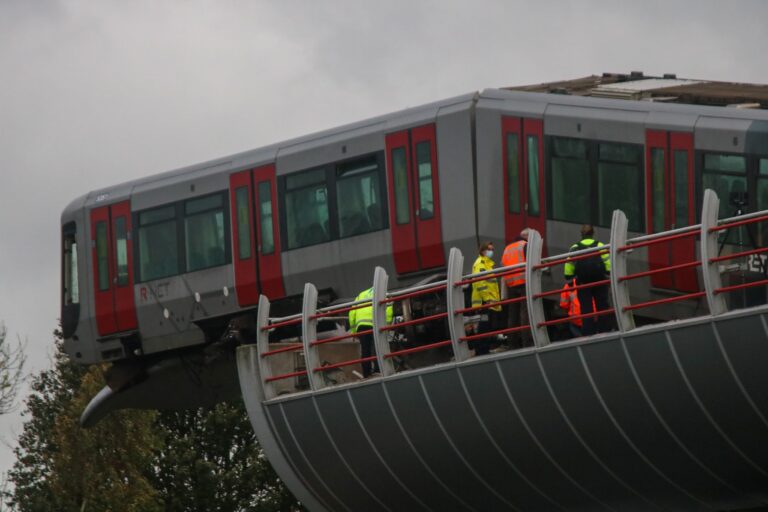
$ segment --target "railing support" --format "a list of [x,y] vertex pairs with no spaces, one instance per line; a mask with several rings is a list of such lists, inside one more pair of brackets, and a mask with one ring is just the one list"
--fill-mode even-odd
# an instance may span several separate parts
[[612,296],[618,328],[620,332],[626,332],[635,328],[633,313],[625,308],[631,305],[628,282],[619,279],[627,275],[627,251],[618,250],[625,246],[627,241],[628,219],[622,210],[614,210],[612,218],[609,255],[611,266],[610,280]]
[[387,332],[382,332],[381,329],[387,325],[386,312],[391,303],[383,302],[387,295],[388,285],[388,275],[382,267],[376,266],[374,276],[372,300],[373,315],[373,337],[375,354],[377,358],[378,366],[383,377],[396,373],[392,358],[385,357],[390,351]]
[[702,273],[707,301],[711,315],[718,315],[728,311],[724,296],[714,292],[722,286],[718,262],[709,261],[718,254],[718,237],[719,231],[711,231],[711,227],[717,227],[720,201],[714,190],[706,189],[704,195],[701,219],[700,250],[702,266]]
[[268,400],[275,397],[276,393],[273,382],[269,382],[268,379],[273,376],[271,361],[260,355],[269,350],[269,330],[264,329],[269,325],[270,302],[266,296],[260,295],[258,304],[256,330],[257,351],[259,355],[258,362],[265,399]]
[[535,298],[535,295],[542,293],[541,279],[542,269],[535,269],[541,262],[541,257],[543,245],[543,241],[541,235],[535,229],[530,229],[528,237],[525,269],[526,297],[529,320],[530,331],[535,347],[543,347],[549,345],[550,342],[546,325],[538,326],[546,321],[542,298]]
[[465,309],[465,300],[464,291],[461,286],[455,285],[463,279],[462,272],[464,261],[463,253],[457,248],[451,248],[449,255],[446,283],[446,304],[448,315],[448,326],[454,354],[454,358],[456,362],[464,361],[470,357],[470,351],[467,343],[463,343],[459,340],[465,333],[464,315],[455,311]]
[[311,390],[315,391],[325,387],[325,381],[320,372],[313,371],[320,366],[319,347],[313,344],[317,339],[317,321],[314,317],[317,309],[317,301],[318,293],[316,287],[310,283],[306,283],[304,289],[302,313],[302,341],[304,350],[305,364],[310,387]]

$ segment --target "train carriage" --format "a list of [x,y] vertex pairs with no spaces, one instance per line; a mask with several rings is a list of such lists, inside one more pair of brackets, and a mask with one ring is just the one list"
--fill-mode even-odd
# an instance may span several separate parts
[[[314,282],[330,299],[353,296],[368,286],[373,267],[382,266],[392,278],[392,289],[442,275],[451,246],[473,255],[479,239],[508,242],[524,227],[533,227],[545,237],[545,251],[559,254],[575,242],[579,223],[593,223],[605,239],[614,208],[627,211],[632,234],[657,232],[694,223],[704,187],[737,202],[722,208],[768,209],[768,115],[765,111],[510,90],[490,89],[387,115],[278,144],[89,193],[71,203],[62,214],[62,325],[66,350],[77,363],[112,362],[118,371],[117,388],[135,387],[155,368],[172,360],[183,366],[186,355],[206,350],[200,365],[211,359],[212,350],[231,351],[227,335],[236,319],[252,316],[260,293],[269,296],[277,312],[296,313],[304,282]],[[689,269],[633,286],[632,293],[644,299],[699,289],[699,276]],[[648,255],[652,267],[689,262],[695,257],[692,241],[673,241]],[[159,406],[146,391],[128,405]],[[675,314],[699,307],[694,300],[678,305]],[[668,318],[670,309],[649,312],[652,318]],[[192,390],[181,404],[195,404],[196,394]],[[647,260],[639,255],[629,261],[636,266]],[[561,276],[551,275],[552,283],[561,283]]]

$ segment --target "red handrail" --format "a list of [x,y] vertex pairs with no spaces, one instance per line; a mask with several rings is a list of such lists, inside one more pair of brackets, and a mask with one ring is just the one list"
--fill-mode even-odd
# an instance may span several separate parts
[[768,248],[759,248],[751,250],[715,257],[709,259],[709,263],[713,263],[746,256],[768,252]]
[[381,304],[386,303],[394,302],[417,296],[423,295],[434,292],[438,291],[442,291],[446,289],[446,284],[442,284],[437,286],[420,290],[410,293],[395,296],[386,298],[380,301]]
[[293,325],[301,323],[302,319],[300,317],[298,318],[289,320],[281,322],[275,324],[271,324],[261,327],[262,331],[264,331],[286,326]]
[[706,295],[706,291],[700,291],[692,293],[679,296],[645,302],[643,303],[626,306],[623,309],[623,311],[629,311],[657,305],[675,302],[689,299],[694,298],[698,298]]
[[310,346],[314,346],[333,342],[342,340],[344,339],[358,337],[362,335],[370,334],[374,331],[372,329],[368,329],[352,333],[345,333],[345,334],[323,339],[310,342]]
[[759,286],[768,284],[768,279],[764,280],[730,286],[717,289],[713,292],[716,294],[729,292],[741,289]]
[[714,232],[749,224],[760,222],[768,220],[768,215],[765,216],[757,217],[740,221],[724,224],[717,226],[712,227],[708,230],[711,232]]
[[566,263],[570,261],[571,262],[589,258],[596,256],[610,253],[608,248],[574,256],[570,256],[550,261],[543,262],[533,267],[536,271],[543,268],[549,268],[553,266]]
[[307,375],[307,371],[305,370],[301,370],[303,371],[299,371],[280,375],[271,377],[265,379],[265,382],[271,382],[297,376]]
[[391,358],[396,356],[403,355],[420,352],[448,345],[452,343],[451,339],[411,348],[388,353],[384,355],[384,358]]
[[449,314],[446,312],[436,314],[425,317],[422,317],[402,322],[396,324],[388,325],[381,327],[380,331],[386,331],[398,329],[398,328],[407,326],[414,325],[444,318]]
[[702,262],[698,261],[690,262],[656,269],[642,272],[625,276],[619,278],[619,282],[623,282],[629,280],[654,275],[660,273],[700,266]]
[[260,354],[261,358],[266,357],[281,353],[294,351],[299,349],[303,347],[303,343],[292,344],[292,345],[269,351],[264,352]]
[[569,322],[573,320],[596,317],[615,313],[615,308],[609,308],[607,309],[601,310],[583,314],[564,317],[539,323],[537,327],[552,325]]
[[459,338],[460,341],[471,341],[477,339],[481,339],[498,335],[499,334],[503,334],[517,332],[527,330],[531,327],[527,323],[525,325],[507,328],[489,332],[476,334],[465,336]]
[[536,299],[559,294],[565,291],[571,292],[572,291],[576,291],[580,289],[588,288],[606,285],[610,285],[610,280],[606,279],[589,283],[585,283],[580,285],[572,286],[574,285],[569,286],[567,290],[563,288],[550,290],[536,294],[534,294],[533,298]]
[[475,282],[483,281],[507,276],[514,274],[524,274],[525,270],[524,265],[519,267],[511,269],[506,270],[501,272],[497,272],[487,271],[487,274],[470,278],[465,279],[454,283],[454,287],[461,286],[467,284],[471,284]]
[[377,359],[376,355],[363,358],[356,359],[328,365],[325,365],[314,369],[313,372],[320,372],[351,365],[360,363],[364,362],[373,361]]
[[618,248],[619,253],[629,250],[649,246],[655,244],[698,235],[701,232],[698,230],[693,230],[689,232],[670,235],[634,243],[630,242],[626,245]]
[[456,310],[453,312],[456,314],[462,314],[478,310],[487,309],[491,308],[498,305],[503,305],[510,304],[518,302],[522,302],[526,300],[526,296],[521,296],[523,297],[518,297],[491,302],[479,305]]
[[320,318],[328,316],[336,315],[367,307],[370,307],[372,301],[369,300],[365,303],[359,304],[352,306],[336,309],[328,311],[319,312],[309,317],[312,319]]

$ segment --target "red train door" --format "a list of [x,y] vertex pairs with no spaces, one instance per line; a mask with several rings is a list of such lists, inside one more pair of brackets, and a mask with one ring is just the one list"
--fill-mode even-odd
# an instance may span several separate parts
[[247,306],[257,304],[259,296],[254,229],[254,222],[253,191],[251,171],[247,170],[230,175],[230,196],[232,236],[233,242],[233,257],[235,276],[235,288],[239,306]]
[[137,323],[133,285],[132,232],[130,202],[126,201],[108,206],[91,209],[91,228],[95,307],[97,329],[100,336],[131,330],[137,328]]
[[[647,130],[646,134],[647,200],[647,230],[649,234],[687,226],[695,223],[693,180],[693,135],[689,133]],[[649,270],[690,262],[695,259],[695,241],[692,237],[653,245],[648,247]],[[664,272],[651,276],[651,286],[687,292],[698,291],[698,283],[695,269],[684,269],[673,272]]]
[[283,297],[285,293],[283,284],[280,254],[280,246],[277,223],[275,166],[271,164],[252,170],[241,171],[230,176],[230,186],[232,229],[235,276],[235,286],[239,306],[247,306],[257,304],[260,291],[271,299]]
[[276,176],[274,163],[253,170],[253,176],[255,191],[256,218],[258,249],[258,262],[260,286],[262,293],[271,299],[281,298],[285,296],[282,271],[280,243],[278,224]]
[[435,124],[430,124],[394,133],[386,135],[387,167],[387,177],[389,192],[389,210],[394,262],[397,273],[402,274],[419,270],[445,266],[445,261],[442,237],[437,153]]
[[509,117],[503,116],[502,121],[502,153],[503,163],[502,167],[504,188],[504,215],[505,237],[507,244],[515,239],[525,227],[536,229],[546,241],[546,222],[544,194],[545,189],[543,167],[543,122],[539,119]]

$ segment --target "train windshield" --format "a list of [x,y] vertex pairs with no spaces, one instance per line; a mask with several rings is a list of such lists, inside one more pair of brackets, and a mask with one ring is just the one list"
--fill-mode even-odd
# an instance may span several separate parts
[[75,229],[74,225],[69,225],[64,228],[63,237],[63,305],[79,304],[78,272],[77,267],[78,258],[77,245],[75,237]]
[[65,339],[70,338],[74,333],[77,327],[79,315],[79,289],[78,266],[78,245],[76,239],[76,226],[74,222],[64,224],[62,231],[62,297],[61,318],[62,334]]

